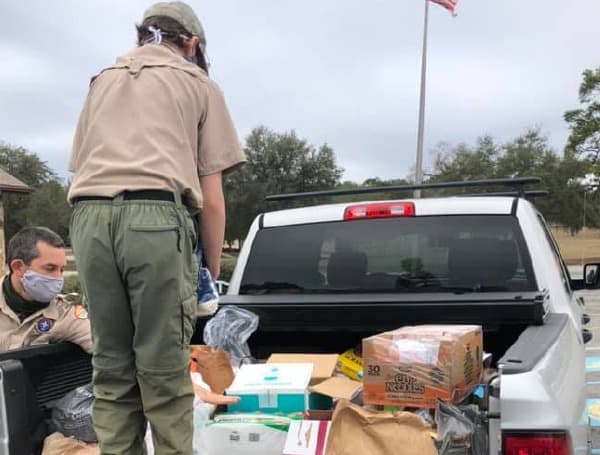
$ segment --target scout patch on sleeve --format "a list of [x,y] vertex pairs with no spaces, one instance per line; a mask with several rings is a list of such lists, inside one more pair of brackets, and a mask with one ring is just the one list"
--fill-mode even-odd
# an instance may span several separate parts
[[45,334],[49,332],[52,328],[55,322],[51,319],[45,318],[43,317],[38,320],[35,327],[37,332],[40,334]]
[[74,306],[73,307],[73,312],[75,319],[79,319],[83,320],[84,319],[88,319],[88,313],[86,309],[81,305],[76,305]]

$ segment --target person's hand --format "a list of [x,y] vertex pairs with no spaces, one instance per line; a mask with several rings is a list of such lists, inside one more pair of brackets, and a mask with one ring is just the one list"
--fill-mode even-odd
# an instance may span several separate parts
[[234,404],[240,401],[240,397],[231,396],[227,396],[215,393],[196,384],[193,384],[194,392],[197,397],[202,401],[208,404],[219,405],[223,405]]

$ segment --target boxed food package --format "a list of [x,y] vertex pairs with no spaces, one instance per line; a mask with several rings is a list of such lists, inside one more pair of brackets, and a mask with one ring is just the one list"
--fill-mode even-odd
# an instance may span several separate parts
[[482,330],[480,326],[449,325],[431,325],[423,326],[405,327],[394,331],[382,333],[363,340],[363,363],[365,371],[363,382],[363,399],[365,404],[388,405],[422,408],[435,408],[437,398],[450,403],[457,403],[464,399],[479,383],[482,371]]
[[363,366],[361,354],[357,349],[349,349],[340,355],[337,360],[336,371],[353,380],[360,381],[363,379]]
[[248,364],[241,367],[232,384],[226,393],[240,398],[239,402],[228,405],[228,412],[252,412],[256,411],[271,412],[305,412],[308,408],[308,388],[312,375],[313,363],[268,363],[264,364]]

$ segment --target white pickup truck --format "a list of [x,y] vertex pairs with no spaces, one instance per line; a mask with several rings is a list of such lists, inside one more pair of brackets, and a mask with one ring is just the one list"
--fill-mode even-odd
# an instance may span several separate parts
[[[590,454],[589,427],[585,417],[585,370],[584,345],[592,336],[583,327],[583,302],[574,295],[574,289],[598,288],[598,264],[585,265],[585,280],[572,280],[546,223],[521,188],[529,179],[490,182],[515,184],[521,189],[516,195],[430,198],[332,204],[273,211],[257,216],[242,247],[227,295],[221,298],[221,306],[234,305],[251,310],[260,316],[259,328],[249,340],[254,358],[265,358],[272,352],[340,352],[359,345],[363,337],[411,324],[481,324],[484,330],[484,350],[492,355],[492,373],[480,409],[488,427],[489,455],[545,455]],[[61,345],[36,347],[0,354],[0,454],[31,454],[44,431],[43,421],[49,402],[90,379],[90,358],[75,347]],[[193,342],[201,342],[204,321],[199,321]],[[322,193],[307,196],[323,197]]]
[[[592,336],[584,327],[583,301],[574,295],[574,289],[586,287],[584,280],[572,280],[543,217],[521,192],[513,196],[482,196],[392,200],[312,206],[267,212],[256,218],[242,247],[223,305],[238,305],[260,315],[259,331],[249,339],[254,356],[263,357],[273,350],[339,352],[359,344],[362,337],[410,324],[433,323],[477,323],[484,327],[484,350],[492,354],[492,364],[498,373],[489,383],[487,402],[482,410],[489,425],[489,455],[590,454],[589,429],[585,417],[585,344]],[[589,264],[585,276],[590,275],[589,287],[597,287],[597,265]],[[335,190],[324,195],[346,194]],[[306,195],[319,198],[323,192]]]

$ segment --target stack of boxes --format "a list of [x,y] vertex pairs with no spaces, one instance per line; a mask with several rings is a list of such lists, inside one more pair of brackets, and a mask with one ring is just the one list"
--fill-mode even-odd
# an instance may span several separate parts
[[[226,391],[227,395],[240,397],[239,402],[228,405],[226,413],[219,414],[203,428],[204,453],[211,455],[242,455],[246,454],[267,455],[309,455],[337,453],[332,447],[326,448],[328,436],[336,433],[331,439],[339,442],[339,428],[348,428],[349,422],[335,422],[349,415],[386,414],[385,424],[389,426],[389,414],[405,411],[430,414],[438,399],[448,403],[459,403],[469,396],[480,382],[482,371],[482,331],[480,326],[419,326],[407,327],[366,338],[362,342],[362,356],[355,349],[341,354],[273,354],[266,363],[243,365]],[[360,411],[332,414],[337,402],[345,403],[343,407],[354,406]],[[362,429],[358,428],[352,433],[359,433]]]

